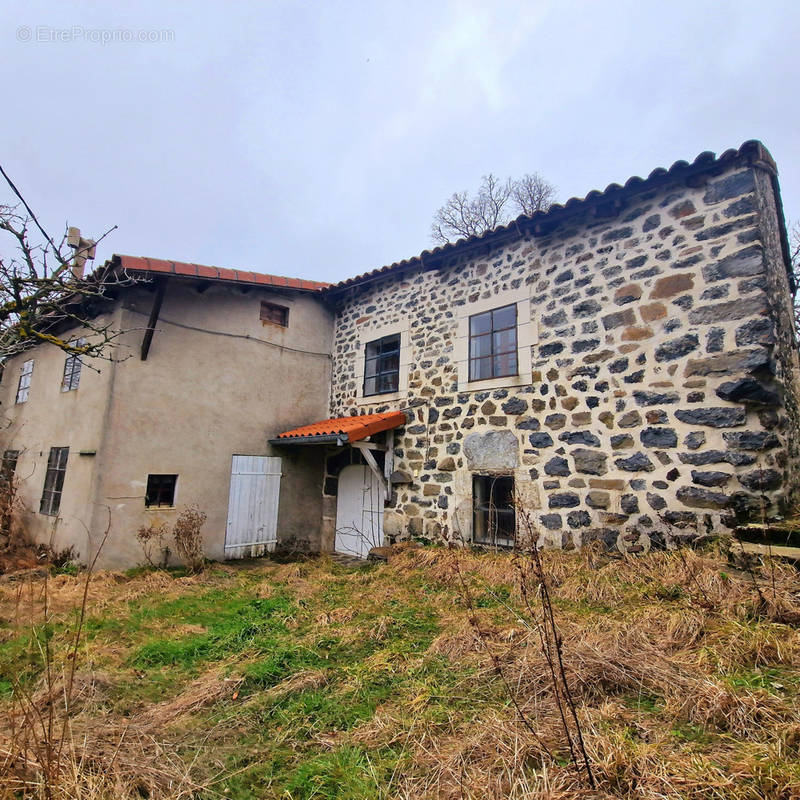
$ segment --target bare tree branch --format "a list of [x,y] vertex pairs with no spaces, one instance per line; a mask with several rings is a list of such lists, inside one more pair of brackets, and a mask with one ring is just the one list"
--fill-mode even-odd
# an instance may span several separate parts
[[555,188],[537,173],[527,174],[516,180],[508,179],[503,181],[490,172],[483,176],[477,195],[472,199],[466,191],[454,193],[435,213],[432,225],[432,240],[441,244],[482,234],[509,221],[520,214],[529,215],[548,208],[555,199]]
[[[795,280],[795,286],[800,287],[800,219],[793,222],[790,228],[789,233],[790,257],[791,267]],[[793,298],[794,306],[794,316],[796,335],[796,339],[800,344],[800,290],[796,290]]]
[[[83,276],[83,265],[92,255],[97,242],[81,238],[78,243],[68,248],[68,233],[66,229],[58,244],[47,232],[19,190],[0,165],[0,173],[24,209],[24,213],[16,206],[0,205],[0,232],[8,233],[14,244],[12,255],[0,254],[0,359],[18,354],[37,344],[48,343],[70,354],[110,358],[110,348],[123,331],[114,330],[102,317],[102,313],[110,307],[106,302],[112,287],[131,284],[130,278],[100,268],[88,276]],[[76,328],[86,343],[76,344]],[[101,241],[114,230],[115,226],[96,241]],[[35,236],[30,236],[32,223]],[[40,233],[43,241],[36,239]]]
[[555,187],[536,172],[525,175],[513,182],[512,196],[520,212],[529,216],[539,211],[547,210],[556,200],[556,192]]

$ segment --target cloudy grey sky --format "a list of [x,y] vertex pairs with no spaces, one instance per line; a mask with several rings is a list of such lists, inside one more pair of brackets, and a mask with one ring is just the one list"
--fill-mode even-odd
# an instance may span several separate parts
[[[800,119],[800,4],[796,0],[631,2],[590,0],[343,2],[58,2],[4,0],[0,37],[5,115],[0,135],[0,161],[50,228],[60,230],[66,221],[95,236],[115,223],[120,227],[100,247],[99,259],[116,251],[325,280],[339,280],[416,254],[429,246],[433,211],[455,190],[474,189],[485,172],[514,176],[537,170],[557,186],[560,201],[709,150],[719,153],[750,138],[761,138],[778,162],[787,217],[800,217],[800,165],[796,149]],[[157,41],[101,41],[140,36]]]

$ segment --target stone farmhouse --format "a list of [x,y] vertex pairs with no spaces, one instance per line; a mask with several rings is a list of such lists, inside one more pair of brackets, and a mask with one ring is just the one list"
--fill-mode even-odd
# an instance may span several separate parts
[[119,565],[140,562],[134,531],[148,519],[170,519],[183,504],[196,503],[207,512],[207,554],[216,558],[255,554],[281,541],[288,545],[366,556],[372,547],[409,536],[509,547],[522,533],[527,515],[544,545],[572,548],[597,539],[632,553],[733,526],[753,515],[780,515],[797,501],[800,376],[792,310],[793,283],[775,163],[761,142],[750,141],[717,157],[711,153],[608,187],[468,240],[462,240],[331,286],[249,273],[116,255],[109,264],[141,280],[111,299],[108,314],[117,314],[132,357],[81,371],[77,392],[68,386],[75,363],[59,352],[37,348],[8,362],[0,391],[7,427],[2,434],[7,468],[15,462],[30,531],[87,555],[113,519],[103,563]]

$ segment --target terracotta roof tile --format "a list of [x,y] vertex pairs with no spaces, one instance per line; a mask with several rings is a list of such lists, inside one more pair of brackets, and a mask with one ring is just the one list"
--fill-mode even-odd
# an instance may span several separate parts
[[284,440],[322,436],[341,435],[346,442],[355,442],[373,434],[398,427],[405,424],[406,417],[404,412],[386,412],[382,413],[334,418],[293,429],[279,434],[275,439]]
[[296,289],[301,291],[318,292],[330,287],[329,283],[277,276],[256,272],[157,259],[114,254],[111,263],[116,264],[128,271],[179,275],[183,277],[191,277],[253,285],[265,285]]

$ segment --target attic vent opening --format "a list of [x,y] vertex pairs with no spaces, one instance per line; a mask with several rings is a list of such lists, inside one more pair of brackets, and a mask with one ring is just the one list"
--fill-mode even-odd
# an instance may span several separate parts
[[274,324],[283,327],[288,327],[289,308],[264,301],[260,303],[260,319],[263,324]]

